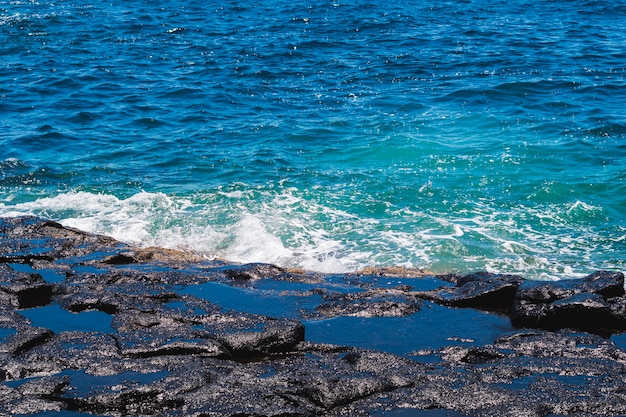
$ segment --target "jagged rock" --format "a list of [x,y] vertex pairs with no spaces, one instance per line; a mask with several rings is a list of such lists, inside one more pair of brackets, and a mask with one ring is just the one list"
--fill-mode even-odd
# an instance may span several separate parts
[[50,303],[53,292],[53,286],[45,282],[40,274],[19,272],[14,270],[7,265],[0,264],[0,291],[16,296],[17,308],[28,308],[46,305]]
[[417,375],[413,387],[388,391],[384,399],[373,397],[362,402],[354,403],[351,409],[355,415],[360,415],[375,404],[390,404],[399,403],[408,408],[445,408],[459,411],[450,415],[493,416],[527,415],[532,416],[565,415],[583,416],[596,415],[623,415],[625,411],[625,398],[626,378],[622,372],[626,371],[626,353],[610,341],[598,336],[586,334],[573,334],[568,332],[522,331],[496,339],[493,344],[479,347],[462,346],[458,345],[442,347],[438,353],[445,362],[436,366],[444,371],[427,370],[424,376]]
[[181,406],[182,402],[171,399],[159,386],[144,383],[149,376],[126,374],[107,379],[115,383],[107,383],[85,393],[68,391],[66,395],[56,397],[65,403],[68,409],[83,412],[112,415],[127,415],[131,416],[160,414],[174,409]]
[[29,263],[38,260],[52,261],[62,258],[78,258],[94,252],[101,252],[112,251],[124,245],[112,238],[93,234],[70,228],[64,227],[58,223],[31,216],[13,218],[5,218],[0,220],[0,233],[2,237],[0,245],[0,262]]
[[[69,331],[56,334],[45,343],[37,346],[13,358],[6,366],[11,380],[21,379],[36,376],[65,374],[70,370],[78,370],[82,373],[93,376],[110,376],[132,372],[144,373],[146,374],[163,371],[163,364],[154,365],[151,361],[140,359],[128,359],[122,353],[116,337],[110,334],[94,332],[83,332]],[[70,381],[73,389],[84,387],[85,382],[80,379]]]
[[455,287],[445,287],[434,291],[415,293],[421,297],[431,300],[444,305],[455,307],[468,307],[491,311],[508,311],[516,294],[518,288],[523,279],[518,276],[493,274],[487,273],[479,273],[457,278]]
[[274,353],[287,352],[304,339],[304,327],[299,321],[285,319],[276,319],[239,313],[235,314],[222,312],[215,306],[205,301],[187,295],[184,299],[189,307],[187,310],[172,310],[165,307],[152,311],[139,311],[133,308],[116,314],[113,325],[118,331],[117,337],[123,354],[139,357],[144,357],[171,354],[199,354],[207,356],[226,357],[237,359],[249,359]]
[[113,255],[109,256],[102,260],[102,263],[106,264],[115,265],[121,265],[137,263],[139,262],[134,256],[134,254],[130,253],[120,253]]
[[0,345],[0,352],[10,353],[14,355],[18,355],[27,351],[39,345],[43,344],[51,338],[54,334],[51,330],[47,329],[28,326],[18,328],[18,332],[7,337],[6,342]]
[[182,335],[178,332],[174,331],[169,331],[160,328],[131,332],[124,332],[120,333],[116,336],[122,356],[134,358],[145,358],[172,355],[196,355],[214,357],[228,357],[229,354],[227,350],[219,341],[202,334],[195,332]]
[[605,271],[598,271],[586,277],[579,283],[578,287],[584,292],[590,292],[598,294],[605,298],[620,297],[625,295],[624,282],[625,279],[623,273],[619,272]]
[[525,282],[520,286],[511,309],[511,320],[514,325],[520,327],[541,328],[551,330],[568,328],[607,334],[626,330],[626,317],[623,309],[619,307],[624,305],[624,276],[620,273],[600,271],[579,280],[571,280],[555,282]]
[[[126,309],[129,305],[138,310],[154,310],[158,309],[165,303],[169,302],[178,298],[176,293],[168,291],[161,287],[151,288],[151,291],[141,283],[137,283],[134,285],[117,285],[86,287],[68,286],[60,287],[58,294],[54,297],[54,301],[68,311],[77,313],[84,311],[99,311],[113,315]],[[154,291],[158,289],[163,291]]]
[[17,296],[18,308],[29,308],[48,305],[51,300],[53,292],[53,288],[51,285],[41,282],[28,284],[19,284],[5,285],[1,287],[1,290],[13,295]]
[[[154,270],[148,268],[139,270],[127,269],[121,269],[128,265],[112,265],[110,269],[103,269],[93,273],[85,273],[73,271],[68,271],[65,283],[93,285],[120,285],[127,284],[134,285],[141,283],[155,285],[191,285],[216,280],[217,272],[199,273],[196,271],[164,270],[162,266],[155,265]],[[106,264],[101,264],[92,260],[90,263],[95,266],[106,268]]]
[[270,278],[278,276],[285,273],[285,270],[276,266],[269,264],[256,263],[254,264],[249,264],[233,266],[222,268],[222,272],[229,278],[235,280],[256,280],[264,278]]
[[234,332],[228,331],[219,335],[218,338],[228,350],[234,359],[247,360],[260,356],[279,353],[288,353],[294,348],[296,344],[304,340],[305,332],[304,326],[300,323],[295,321],[274,320],[269,322],[259,331],[251,329],[250,331],[242,332]]
[[412,361],[384,353],[345,348],[330,352],[315,344],[301,344],[294,354],[287,357],[269,358],[265,361],[252,363],[221,373],[212,368],[211,383],[207,383],[200,389],[185,393],[186,411],[211,415],[234,415],[238,413],[265,416],[290,415],[305,416],[332,415],[334,409],[366,397],[384,393],[402,387],[411,386],[417,374],[422,375],[422,366]]

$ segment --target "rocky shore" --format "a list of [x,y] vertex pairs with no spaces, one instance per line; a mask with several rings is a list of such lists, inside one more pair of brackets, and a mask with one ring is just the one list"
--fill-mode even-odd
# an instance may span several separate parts
[[242,265],[203,260],[186,253],[154,248],[136,249],[106,237],[89,234],[34,217],[0,219],[0,416],[30,415],[167,416],[603,416],[626,415],[626,340],[621,335],[626,329],[626,299],[623,273],[599,271],[583,279],[554,282],[531,282],[517,276],[487,274],[436,276],[422,270],[374,269],[352,274],[315,274],[263,264]]

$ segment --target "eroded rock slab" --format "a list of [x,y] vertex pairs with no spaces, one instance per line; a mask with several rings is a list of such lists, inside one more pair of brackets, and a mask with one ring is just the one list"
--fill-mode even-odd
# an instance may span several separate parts
[[605,334],[609,334],[626,330],[626,317],[623,310],[624,302],[624,274],[616,272],[600,271],[579,280],[552,282],[524,282],[518,290],[511,308],[511,319],[514,325],[522,327],[541,328],[551,330],[569,328]]
[[507,312],[511,307],[519,286],[523,280],[522,277],[517,276],[486,273],[478,273],[461,277],[451,276],[445,277],[455,283],[455,287],[444,287],[430,292],[416,293],[416,295],[426,298],[447,306],[458,307],[475,308],[490,311],[494,311]]

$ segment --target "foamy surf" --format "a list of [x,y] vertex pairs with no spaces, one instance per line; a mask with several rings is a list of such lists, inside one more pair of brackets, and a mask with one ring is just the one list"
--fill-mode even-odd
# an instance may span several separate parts
[[[241,263],[262,262],[320,272],[349,272],[371,267],[399,266],[426,269],[439,273],[465,273],[478,270],[500,273],[520,274],[531,279],[551,280],[581,277],[594,270],[616,268],[610,257],[597,261],[598,250],[610,253],[610,246],[622,243],[626,230],[621,230],[622,238],[605,239],[592,227],[580,228],[576,216],[603,209],[581,202],[560,207],[548,206],[531,210],[520,206],[505,213],[483,204],[475,213],[465,212],[455,216],[453,212],[446,217],[415,211],[401,211],[384,223],[374,217],[361,216],[305,199],[304,194],[292,188],[276,192],[252,190],[210,193],[186,197],[171,196],[161,193],[140,192],[128,198],[85,192],[71,192],[18,204],[0,204],[0,216],[35,215],[55,220],[66,226],[104,235],[138,246],[153,246],[190,251],[208,258],[219,258]],[[534,229],[532,223],[542,224],[542,230]]]

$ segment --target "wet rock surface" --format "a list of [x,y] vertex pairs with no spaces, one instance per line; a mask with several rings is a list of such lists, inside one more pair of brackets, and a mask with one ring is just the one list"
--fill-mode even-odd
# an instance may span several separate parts
[[158,248],[139,249],[35,217],[0,219],[0,415],[203,416],[480,416],[626,415],[626,353],[622,333],[626,328],[626,300],[622,273],[600,271],[582,279],[557,282],[528,282],[521,277],[479,273],[466,276],[435,276],[425,271],[393,269],[362,271],[356,274],[322,275],[288,270],[265,264],[238,265],[201,259],[191,254]]
[[623,310],[624,300],[624,277],[622,273],[601,271],[590,275],[581,280],[543,283],[534,283],[526,282],[520,287],[515,297],[511,313],[512,322],[517,326],[533,327],[551,330],[563,328],[575,328],[592,332],[608,334],[626,329],[626,317]]

